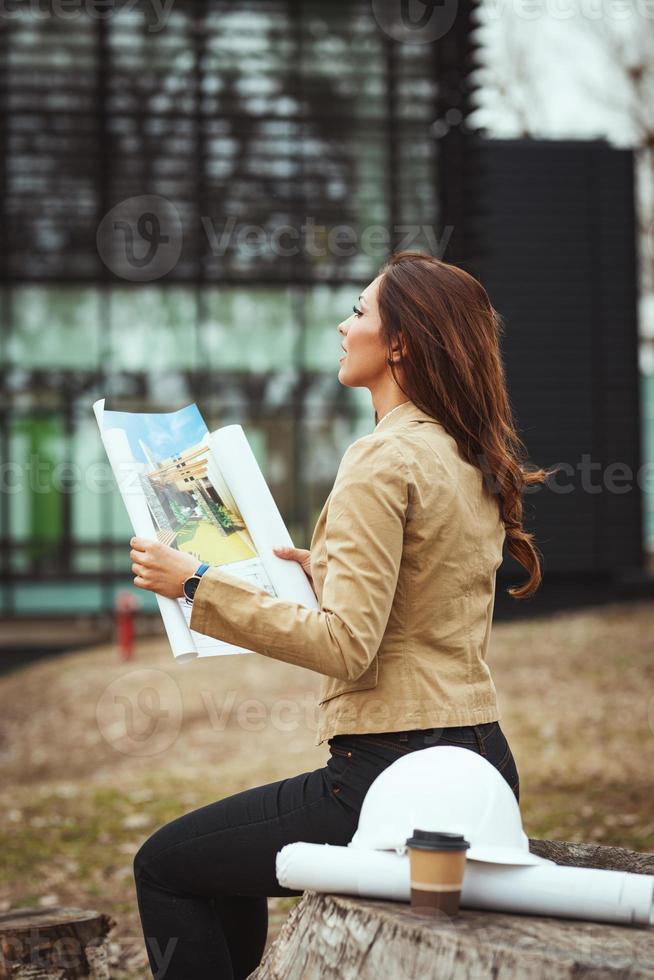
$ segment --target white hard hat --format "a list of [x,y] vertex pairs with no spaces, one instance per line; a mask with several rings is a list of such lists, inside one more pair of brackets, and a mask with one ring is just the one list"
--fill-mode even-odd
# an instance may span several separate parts
[[443,745],[412,751],[394,761],[379,774],[368,789],[361,808],[357,830],[348,846],[363,849],[393,849],[400,853],[406,852],[406,839],[412,836],[415,829],[461,833],[471,845],[466,853],[469,860],[520,865],[551,863],[529,852],[529,841],[523,830],[519,805],[511,788],[498,770],[480,754],[462,747]]

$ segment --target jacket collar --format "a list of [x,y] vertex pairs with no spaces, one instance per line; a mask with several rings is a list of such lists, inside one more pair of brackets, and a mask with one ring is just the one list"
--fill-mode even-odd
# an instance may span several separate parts
[[400,425],[410,421],[430,422],[439,425],[441,424],[436,419],[420,409],[417,405],[410,400],[408,400],[396,407],[392,412],[381,419],[375,427],[374,431],[385,429]]

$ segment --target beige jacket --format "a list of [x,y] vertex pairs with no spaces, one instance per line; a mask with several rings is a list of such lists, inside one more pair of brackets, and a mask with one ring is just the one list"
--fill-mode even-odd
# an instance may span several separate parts
[[500,719],[496,690],[487,663],[497,569],[501,562],[505,533],[496,498],[487,490],[480,470],[462,459],[455,441],[438,422],[409,400],[379,422],[374,431],[354,441],[345,452],[333,486],[315,526],[310,547],[313,584],[321,608],[315,609],[270,596],[266,591],[212,566],[203,576],[195,596],[190,624],[194,630],[247,647],[271,658],[302,666],[323,675],[319,701],[318,744],[337,733],[362,733],[479,724]]

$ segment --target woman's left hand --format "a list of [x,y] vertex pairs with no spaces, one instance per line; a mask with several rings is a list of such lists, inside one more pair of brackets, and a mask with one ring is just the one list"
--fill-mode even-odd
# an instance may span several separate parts
[[133,537],[130,541],[130,557],[133,563],[132,570],[135,575],[134,583],[137,587],[152,591],[162,596],[173,599],[183,596],[183,582],[198,569],[200,561],[192,556],[181,552],[156,540]]

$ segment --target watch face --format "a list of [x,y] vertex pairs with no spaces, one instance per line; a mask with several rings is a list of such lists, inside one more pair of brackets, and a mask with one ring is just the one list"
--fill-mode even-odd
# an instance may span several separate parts
[[186,597],[191,600],[193,599],[201,578],[198,576],[192,576],[184,582],[183,590]]

